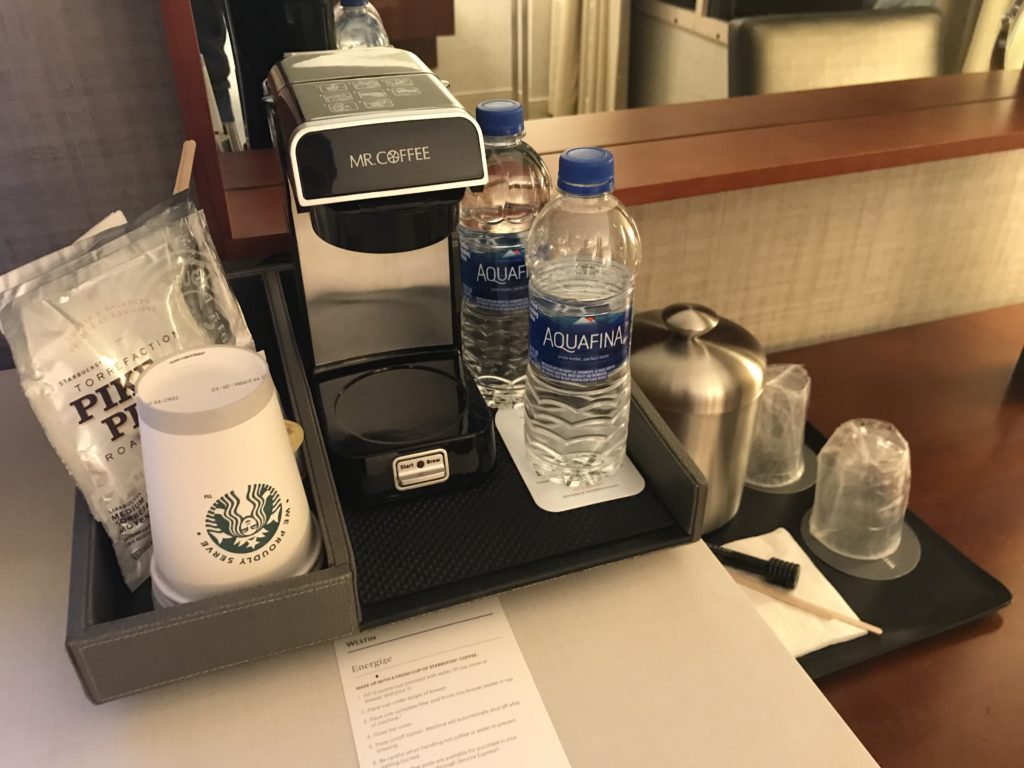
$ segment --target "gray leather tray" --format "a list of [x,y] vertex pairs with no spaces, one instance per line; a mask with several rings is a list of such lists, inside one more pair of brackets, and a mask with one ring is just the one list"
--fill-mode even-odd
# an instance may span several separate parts
[[237,273],[230,279],[258,346],[264,350],[287,416],[301,423],[307,437],[301,454],[311,505],[324,533],[326,556],[323,568],[310,574],[169,609],[153,611],[147,584],[132,595],[123,585],[108,540],[79,497],[76,501],[66,645],[89,698],[101,702],[207,672],[348,635],[364,628],[652,550],[695,540],[703,519],[705,481],[642,393],[634,391],[627,450],[648,483],[641,496],[554,515],[536,509],[502,445],[496,470],[482,485],[379,508],[342,510],[301,357],[301,344],[294,339],[285,295],[292,270],[284,266]]

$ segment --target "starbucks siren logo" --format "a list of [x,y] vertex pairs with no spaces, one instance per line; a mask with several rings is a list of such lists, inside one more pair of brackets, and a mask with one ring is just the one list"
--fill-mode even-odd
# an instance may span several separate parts
[[248,554],[258,550],[270,542],[280,525],[282,517],[282,501],[279,493],[269,484],[249,484],[245,492],[245,501],[241,502],[235,490],[223,495],[213,503],[206,514],[205,529],[217,546],[228,552],[238,554]]

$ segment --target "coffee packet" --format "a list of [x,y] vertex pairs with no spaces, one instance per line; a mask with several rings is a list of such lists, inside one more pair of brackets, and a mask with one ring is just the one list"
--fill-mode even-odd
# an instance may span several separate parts
[[50,441],[78,485],[92,513],[109,535],[125,582],[133,591],[148,578],[152,549],[134,387],[141,372],[160,359],[188,349],[216,344],[231,344],[253,348],[253,341],[218,260],[204,217],[182,193],[130,225],[112,228],[0,277],[0,329],[9,342],[24,392]]

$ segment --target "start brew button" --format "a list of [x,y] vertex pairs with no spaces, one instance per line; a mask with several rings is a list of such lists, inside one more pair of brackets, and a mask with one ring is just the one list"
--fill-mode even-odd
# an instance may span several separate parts
[[395,488],[400,491],[411,489],[444,482],[449,478],[449,469],[447,453],[445,449],[438,448],[396,458],[393,462],[393,473]]

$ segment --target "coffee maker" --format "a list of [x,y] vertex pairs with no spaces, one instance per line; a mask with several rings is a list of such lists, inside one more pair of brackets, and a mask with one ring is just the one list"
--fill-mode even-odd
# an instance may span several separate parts
[[272,68],[264,89],[272,130],[287,180],[290,215],[297,253],[298,293],[292,309],[297,333],[306,340],[307,366],[342,500],[370,504],[479,481],[495,462],[493,417],[460,360],[458,256],[455,238],[458,204],[466,188],[486,184],[487,172],[481,130],[443,84],[415,55],[393,47],[291,54]]

